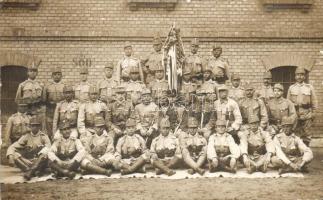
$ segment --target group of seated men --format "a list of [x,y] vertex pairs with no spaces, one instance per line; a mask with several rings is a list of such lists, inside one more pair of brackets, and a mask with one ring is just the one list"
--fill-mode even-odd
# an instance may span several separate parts
[[[203,80],[198,83],[193,82],[190,71],[184,71],[181,88],[177,95],[167,92],[167,83],[164,79],[164,73],[162,68],[156,70],[156,79],[147,86],[138,80],[139,72],[134,66],[130,71],[130,81],[113,85],[113,95],[109,95],[112,91],[107,86],[111,86],[109,82],[99,81],[98,86],[87,85],[87,70],[80,71],[82,82],[75,87],[61,84],[62,72],[55,67],[52,76],[54,81],[45,87],[36,80],[37,70],[33,65],[28,70],[28,80],[19,85],[17,96],[18,112],[8,120],[5,144],[12,143],[7,150],[8,163],[18,167],[25,172],[24,177],[28,180],[47,171],[48,167],[58,176],[74,177],[76,172],[102,174],[110,176],[113,171],[120,171],[122,175],[137,172],[145,172],[145,166],[149,163],[155,168],[157,174],[165,173],[170,176],[176,173],[173,169],[187,167],[190,174],[196,173],[203,175],[207,167],[212,172],[224,170],[235,174],[240,161],[250,174],[256,171],[266,172],[268,167],[278,169],[280,173],[295,171],[307,171],[307,166],[314,157],[306,139],[296,136],[295,131],[300,124],[295,121],[312,119],[308,116],[302,120],[300,112],[310,108],[312,102],[303,95],[301,101],[308,101],[306,106],[297,108],[291,100],[299,100],[297,93],[290,92],[291,101],[282,97],[284,88],[281,84],[275,84],[272,90],[273,97],[266,99],[257,97],[254,86],[247,84],[243,90],[234,82],[241,79],[236,75],[231,76],[232,88],[212,80],[212,70],[205,68],[203,72]],[[305,71],[299,68],[296,73],[303,85]],[[58,88],[62,88],[61,100],[55,103],[58,98]],[[111,67],[107,66],[108,71],[111,79]],[[309,84],[302,87],[312,89]],[[51,123],[51,128],[43,125]],[[54,116],[47,116],[52,112]]]

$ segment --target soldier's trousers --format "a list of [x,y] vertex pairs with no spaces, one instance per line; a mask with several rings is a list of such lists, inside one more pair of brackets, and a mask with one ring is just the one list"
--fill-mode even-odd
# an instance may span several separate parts
[[50,139],[52,140],[54,136],[54,133],[52,132],[53,130],[53,122],[54,112],[55,110],[51,108],[47,108],[46,113],[46,125],[47,133]]
[[311,140],[312,135],[310,129],[311,128],[313,123],[313,119],[309,119],[303,120],[298,119],[297,122],[295,129],[295,131],[296,135],[300,137],[308,147]]

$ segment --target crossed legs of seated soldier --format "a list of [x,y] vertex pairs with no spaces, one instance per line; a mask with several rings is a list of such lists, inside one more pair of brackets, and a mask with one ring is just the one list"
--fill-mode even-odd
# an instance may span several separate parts
[[173,170],[171,169],[176,169],[178,165],[179,164],[180,164],[182,160],[176,156],[172,156],[174,157],[166,159],[161,159],[156,157],[151,159],[151,162],[153,166],[154,166],[156,171],[156,175],[159,175],[164,173],[169,176],[176,174],[177,173]]
[[117,161],[113,155],[105,155],[99,159],[93,158],[89,158],[85,157],[82,161],[81,164],[81,168],[87,172],[88,173],[102,174],[104,175],[111,176],[112,172],[112,169],[119,169],[118,161]]
[[218,156],[220,157],[208,161],[209,167],[209,171],[212,172],[221,171],[225,171],[233,173],[236,173],[237,163],[235,158],[227,156]]
[[142,173],[146,173],[145,166],[146,163],[149,162],[149,156],[148,156],[144,154],[136,158],[122,159],[120,160],[118,168],[119,168],[122,175],[125,175],[137,172]]
[[243,155],[242,160],[244,165],[247,169],[248,174],[249,173],[252,173],[256,171],[261,171],[265,173],[266,171],[267,173],[267,168],[270,163],[271,157],[267,154],[263,155],[255,156],[246,155]]
[[303,162],[302,157],[300,157],[296,158],[290,161],[292,162],[288,165],[285,163],[280,159],[276,156],[273,156],[271,159],[272,166],[274,169],[278,169],[279,174],[282,174],[292,172],[297,172],[299,171],[304,172],[308,172],[307,165],[310,163],[308,162],[304,164],[301,162]]
[[202,175],[206,172],[204,171],[206,170],[202,169],[204,164],[205,164],[206,157],[204,155],[200,156],[199,156],[195,158],[191,157],[188,153],[188,155],[183,155],[183,159],[187,166],[191,168],[191,169],[188,170],[189,175],[190,174],[194,174],[196,172],[201,175]]

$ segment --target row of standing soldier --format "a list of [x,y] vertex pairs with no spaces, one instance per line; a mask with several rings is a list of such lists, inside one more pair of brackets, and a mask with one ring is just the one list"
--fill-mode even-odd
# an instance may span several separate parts
[[[247,85],[243,90],[240,86],[240,77],[236,74],[231,75],[232,88],[228,88],[223,83],[228,77],[228,63],[219,57],[222,51],[220,47],[213,47],[214,58],[210,59],[207,65],[203,64],[202,58],[197,55],[198,44],[195,39],[192,43],[192,54],[186,58],[183,73],[181,88],[178,96],[171,95],[167,92],[168,84],[164,79],[165,75],[164,69],[158,61],[160,48],[158,38],[154,42],[155,52],[150,55],[148,59],[141,62],[132,57],[132,47],[128,43],[125,47],[125,58],[120,61],[115,70],[120,76],[114,79],[113,72],[113,67],[110,63],[105,66],[106,79],[98,82],[96,87],[87,81],[88,69],[82,68],[80,72],[81,82],[73,88],[62,83],[62,73],[60,68],[54,68],[52,75],[53,81],[45,86],[35,80],[37,73],[37,67],[31,66],[28,70],[28,80],[20,84],[17,93],[18,113],[9,118],[5,143],[14,142],[22,135],[30,132],[28,125],[29,117],[22,115],[26,111],[44,121],[40,124],[53,142],[62,139],[62,134],[58,127],[65,127],[73,138],[80,138],[81,144],[86,144],[87,139],[96,134],[95,118],[102,117],[115,146],[125,133],[127,120],[134,117],[136,128],[145,142],[145,146],[149,148],[153,139],[159,135],[158,125],[163,118],[167,117],[173,134],[180,138],[183,132],[188,132],[193,123],[188,122],[191,116],[198,121],[199,135],[203,135],[206,141],[213,132],[212,129],[216,123],[220,128],[225,121],[225,132],[230,134],[239,146],[244,146],[240,152],[245,152],[246,142],[245,132],[251,129],[249,123],[260,121],[261,131],[267,131],[272,136],[280,131],[284,125],[288,125],[293,122],[293,128],[308,146],[310,139],[309,128],[313,119],[317,103],[315,94],[311,85],[304,83],[305,70],[300,68],[296,70],[296,83],[289,88],[288,99],[282,98],[283,90],[282,85],[276,84],[273,89],[268,81],[272,78],[266,73],[264,79],[264,88],[255,92],[255,88],[251,85]],[[192,163],[190,159],[186,158],[186,162],[193,170],[202,173],[203,171],[197,163]],[[243,162],[251,168],[250,162],[244,153]],[[151,78],[147,86],[141,81],[145,76],[147,81]],[[129,170],[130,166],[125,165],[125,171]],[[285,118],[284,124],[282,125],[283,118]],[[216,167],[216,161],[212,164]],[[143,62],[145,67],[141,68]],[[216,130],[220,133],[224,131]],[[307,163],[310,159],[305,159]]]

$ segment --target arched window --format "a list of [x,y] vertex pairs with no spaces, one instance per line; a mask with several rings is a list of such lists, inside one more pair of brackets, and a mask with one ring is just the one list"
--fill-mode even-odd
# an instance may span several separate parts
[[[284,87],[284,97],[286,97],[289,86],[295,83],[295,71],[297,67],[295,66],[282,66],[278,67],[271,69],[272,78],[272,82],[273,84],[277,83],[281,83]],[[306,71],[305,78],[306,76],[305,82],[308,82],[308,71]]]
[[27,79],[27,68],[19,66],[5,66],[1,67],[1,115],[2,113],[1,122],[2,124],[7,123],[7,121],[10,116],[11,115],[16,112],[15,96],[16,94],[17,89],[20,83]]

